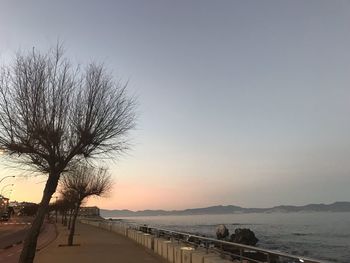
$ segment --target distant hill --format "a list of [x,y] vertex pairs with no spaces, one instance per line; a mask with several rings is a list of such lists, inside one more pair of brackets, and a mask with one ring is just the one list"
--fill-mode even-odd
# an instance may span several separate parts
[[246,213],[256,213],[291,212],[310,212],[315,211],[322,212],[320,211],[329,212],[350,212],[350,202],[337,202],[330,204],[310,204],[302,206],[289,206],[285,205],[277,206],[269,208],[245,208],[237,206],[232,205],[222,206],[223,205],[200,208],[195,208],[183,210],[174,210],[170,211],[162,210],[144,210],[140,211],[122,210],[111,210],[101,209],[101,216],[108,218],[109,217],[124,217],[147,216],[177,215],[194,215],[217,214],[223,214]]

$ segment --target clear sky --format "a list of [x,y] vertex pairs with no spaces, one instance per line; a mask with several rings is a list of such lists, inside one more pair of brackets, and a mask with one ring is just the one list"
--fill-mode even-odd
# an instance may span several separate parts
[[[129,80],[129,93],[138,96],[138,129],[132,133],[133,150],[110,166],[116,182],[114,191],[108,199],[91,200],[88,204],[96,204],[103,208],[130,209],[177,209],[222,204],[233,204],[251,207],[261,207],[282,204],[302,204],[316,202],[350,201],[350,2],[337,0],[242,1],[226,0],[214,1],[210,0],[88,1],[0,1],[0,63],[10,62],[16,51],[36,48],[45,51],[59,39],[64,42],[68,57],[75,62],[84,64],[93,60],[104,62],[117,79]],[[26,177],[22,175],[16,179],[12,197],[19,200],[39,201],[45,177]],[[0,176],[16,172],[0,168]]]

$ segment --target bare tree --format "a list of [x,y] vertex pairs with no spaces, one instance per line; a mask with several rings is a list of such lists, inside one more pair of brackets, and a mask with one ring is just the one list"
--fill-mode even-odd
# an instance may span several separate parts
[[67,213],[69,213],[68,228],[69,230],[71,226],[71,221],[73,213],[75,207],[76,199],[77,199],[76,196],[75,192],[66,190],[67,191],[61,191],[61,194],[63,198],[65,204],[66,212],[65,210],[64,226],[67,226]]
[[80,165],[72,169],[67,173],[65,173],[62,179],[61,184],[61,191],[64,196],[67,192],[71,196],[75,196],[75,206],[69,234],[68,239],[68,245],[71,246],[73,245],[73,239],[75,231],[76,220],[79,212],[80,207],[83,201],[92,196],[104,196],[110,191],[112,187],[112,183],[111,176],[108,174],[106,169],[100,168],[97,169],[91,166],[85,165]]
[[128,146],[127,139],[128,131],[134,127],[135,113],[135,101],[126,94],[126,86],[115,82],[102,65],[90,64],[83,70],[72,67],[68,59],[63,57],[62,48],[58,46],[45,54],[35,51],[17,54],[15,61],[11,64],[2,67],[0,74],[0,148],[5,151],[6,155],[28,168],[37,172],[46,173],[48,177],[38,212],[26,237],[20,258],[20,262],[33,262],[36,250],[37,238],[45,216],[51,196],[55,192],[61,173],[69,169],[70,165],[78,160],[92,158],[98,156],[112,156],[125,150]]
[[69,198],[68,198],[64,195],[62,195],[60,199],[58,199],[55,203],[51,204],[52,208],[51,210],[53,209],[57,209],[61,216],[61,221],[62,225],[67,226],[67,215],[70,211],[70,210],[74,209],[74,202]]

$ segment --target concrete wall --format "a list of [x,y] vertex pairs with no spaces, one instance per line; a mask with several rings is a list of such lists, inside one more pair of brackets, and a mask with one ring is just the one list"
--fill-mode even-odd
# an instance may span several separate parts
[[117,222],[99,221],[94,221],[85,219],[81,219],[80,222],[86,224],[107,230],[124,236],[144,247],[147,249],[151,250],[170,263],[232,263],[232,261],[221,259],[217,254],[213,253],[208,253],[202,249],[196,249],[191,247],[186,244],[175,241],[169,240],[151,235],[131,228],[127,225],[122,223]]

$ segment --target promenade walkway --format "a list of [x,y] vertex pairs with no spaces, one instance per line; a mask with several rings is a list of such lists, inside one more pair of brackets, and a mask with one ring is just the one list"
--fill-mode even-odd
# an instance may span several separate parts
[[63,263],[74,263],[78,262],[83,263],[110,263],[137,263],[141,262],[152,263],[162,263],[166,262],[159,256],[125,237],[112,232],[84,224],[77,223],[75,243],[80,245],[71,247],[58,245],[67,244],[68,230],[59,224],[57,225],[59,233],[57,239],[45,248],[37,252],[34,262],[37,263]]

